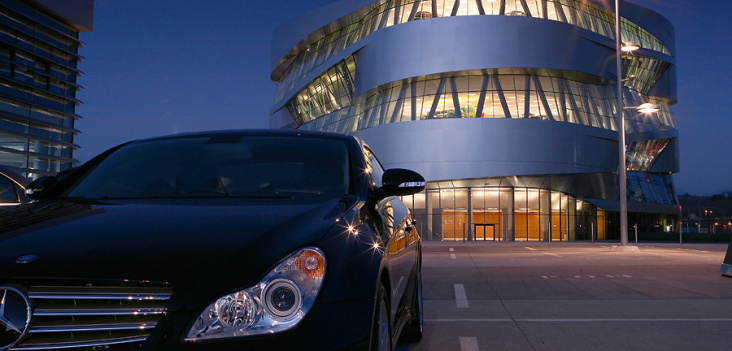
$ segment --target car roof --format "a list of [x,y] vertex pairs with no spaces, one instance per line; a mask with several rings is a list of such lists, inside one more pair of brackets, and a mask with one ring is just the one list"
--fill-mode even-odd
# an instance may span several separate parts
[[201,136],[209,136],[229,134],[254,135],[298,135],[324,137],[346,139],[351,139],[355,138],[354,136],[331,132],[282,129],[238,129],[236,130],[218,130],[210,131],[190,132],[161,136],[145,139],[136,140],[135,142],[182,137]]
[[24,189],[27,187],[30,182],[29,180],[13,170],[7,167],[0,165],[0,175],[10,179]]

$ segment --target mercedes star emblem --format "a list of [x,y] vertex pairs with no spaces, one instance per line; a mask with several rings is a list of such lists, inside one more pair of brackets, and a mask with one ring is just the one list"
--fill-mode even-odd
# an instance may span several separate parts
[[27,255],[18,256],[20,257],[16,258],[16,263],[20,264],[24,264],[32,262],[38,259],[39,256],[36,254],[25,254]]
[[24,335],[30,322],[31,314],[30,300],[25,293],[16,288],[8,286],[0,286],[0,350],[5,350],[17,344]]

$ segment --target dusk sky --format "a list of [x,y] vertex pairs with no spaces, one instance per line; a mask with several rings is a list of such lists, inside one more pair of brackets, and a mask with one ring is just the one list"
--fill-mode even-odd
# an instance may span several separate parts
[[[129,140],[188,131],[247,128],[267,128],[275,85],[269,78],[271,37],[275,28],[292,18],[309,10],[336,1],[332,0],[289,1],[285,0],[250,1],[238,0],[95,0],[94,31],[80,34],[84,44],[79,53],[85,58],[78,67],[85,73],[77,81],[85,88],[76,95],[83,103],[76,112],[84,117],[75,124],[82,133],[74,141],[82,147],[75,152],[75,158],[83,162],[111,147]],[[691,1],[687,0],[633,0],[636,4],[650,8],[668,18],[676,29],[678,88],[678,103],[672,106],[680,136],[681,172],[674,175],[678,194],[709,195],[732,190],[732,36],[731,23],[732,0]]]

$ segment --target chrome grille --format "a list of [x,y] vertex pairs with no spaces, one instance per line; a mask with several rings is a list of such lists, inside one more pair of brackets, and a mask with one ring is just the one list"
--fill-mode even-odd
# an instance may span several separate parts
[[30,287],[27,291],[33,306],[33,315],[27,334],[19,344],[10,349],[14,351],[27,350],[80,349],[113,349],[117,348],[133,350],[148,337],[158,321],[164,315],[167,303],[172,292],[172,287],[165,285],[154,285],[148,284],[117,286],[84,284],[80,286],[47,285]]

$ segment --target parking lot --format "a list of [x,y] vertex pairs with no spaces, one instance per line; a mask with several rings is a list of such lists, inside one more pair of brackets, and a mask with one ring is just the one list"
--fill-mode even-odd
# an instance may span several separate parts
[[423,248],[423,274],[425,335],[419,344],[400,344],[396,350],[462,350],[728,350],[732,348],[732,280],[718,274],[728,244],[641,244],[639,251],[619,251],[610,249],[613,244],[565,243],[493,243],[425,242]]

